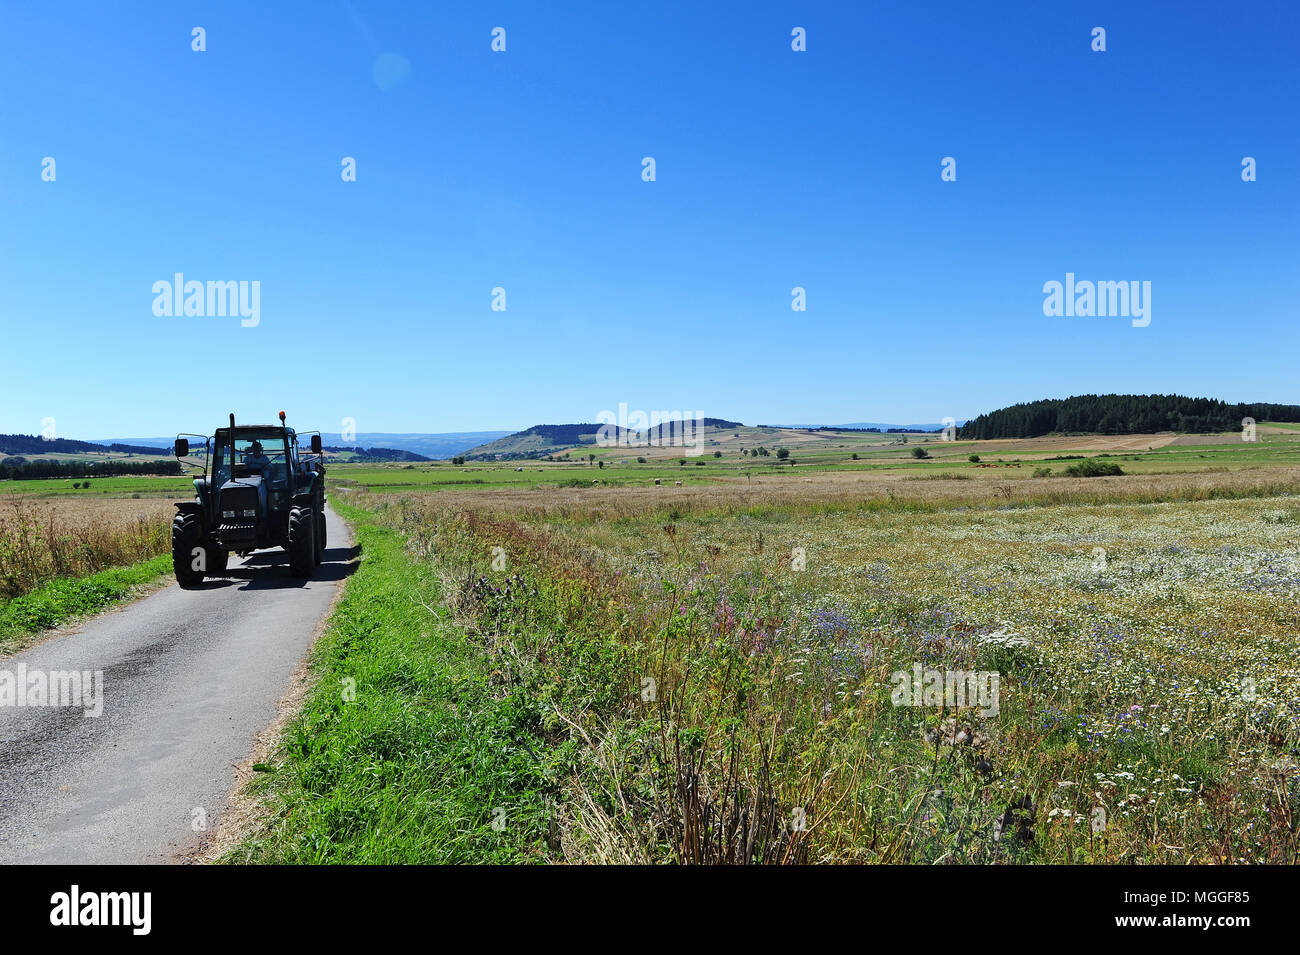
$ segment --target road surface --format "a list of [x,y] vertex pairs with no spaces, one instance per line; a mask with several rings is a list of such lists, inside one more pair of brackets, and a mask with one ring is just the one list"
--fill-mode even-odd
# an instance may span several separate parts
[[[122,609],[92,619],[74,631],[0,660],[0,671],[21,672],[102,671],[102,715],[88,719],[82,706],[0,706],[0,863],[156,863],[176,861],[215,829],[235,780],[233,768],[252,752],[256,735],[276,721],[277,708],[344,578],[355,568],[356,557],[345,523],[327,510],[329,548],[310,580],[291,577],[282,550],[257,552],[242,561],[232,557],[226,576],[187,592],[174,584]],[[207,832],[195,829],[196,818],[203,822]]]

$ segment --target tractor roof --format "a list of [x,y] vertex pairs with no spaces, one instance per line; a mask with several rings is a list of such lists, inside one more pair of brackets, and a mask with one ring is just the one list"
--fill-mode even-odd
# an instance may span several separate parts
[[[297,433],[293,428],[278,424],[273,425],[237,424],[234,429],[235,435],[254,433],[266,436],[269,431],[278,435],[285,435],[297,438]],[[231,429],[227,426],[216,430],[217,435],[228,435]]]

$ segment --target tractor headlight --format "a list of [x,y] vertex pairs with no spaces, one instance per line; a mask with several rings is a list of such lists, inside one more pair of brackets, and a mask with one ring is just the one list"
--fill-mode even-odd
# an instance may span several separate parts
[[237,513],[233,510],[223,510],[222,515],[223,519],[234,519]]
[[250,509],[243,509],[243,517],[256,517],[257,513],[256,509]]

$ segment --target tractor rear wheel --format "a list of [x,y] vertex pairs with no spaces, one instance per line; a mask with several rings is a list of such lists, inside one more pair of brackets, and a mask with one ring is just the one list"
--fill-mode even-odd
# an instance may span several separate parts
[[311,507],[295,507],[290,510],[287,551],[289,556],[291,573],[299,577],[309,577],[316,564],[316,522]]
[[196,563],[206,569],[207,553],[202,544],[202,528],[198,516],[192,513],[180,513],[175,516],[172,527],[172,555],[175,578],[182,588],[196,587],[203,582],[205,570],[195,568]]

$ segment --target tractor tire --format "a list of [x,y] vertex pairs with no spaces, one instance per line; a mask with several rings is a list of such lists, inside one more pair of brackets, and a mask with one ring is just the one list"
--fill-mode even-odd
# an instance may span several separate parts
[[323,559],[323,555],[327,545],[327,540],[326,519],[323,511],[317,511],[316,516],[317,521],[316,532],[316,560],[317,564],[321,563]]
[[222,548],[210,546],[207,549],[207,576],[225,576],[228,566],[229,552]]
[[316,522],[311,507],[291,507],[289,521],[287,550],[292,575],[299,577],[310,577],[316,564]]
[[197,515],[190,513],[180,513],[175,516],[172,526],[172,555],[175,578],[182,588],[193,588],[202,584],[205,573],[201,570],[194,570],[195,550],[205,550],[204,559],[206,567],[207,554],[202,542],[202,527]]

